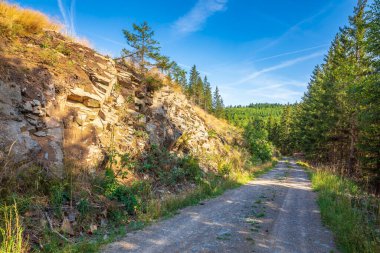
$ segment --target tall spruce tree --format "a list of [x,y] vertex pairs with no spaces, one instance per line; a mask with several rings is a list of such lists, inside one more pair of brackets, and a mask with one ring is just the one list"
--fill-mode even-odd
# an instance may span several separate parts
[[207,76],[205,76],[203,81],[204,89],[204,103],[203,107],[207,112],[211,112],[212,110],[212,92],[210,83],[208,81]]
[[190,75],[189,80],[187,92],[186,92],[189,98],[191,98],[194,102],[195,89],[197,85],[199,78],[200,78],[199,73],[197,70],[196,65],[193,65],[193,66],[190,71]]
[[216,117],[220,118],[224,116],[224,105],[223,100],[219,92],[219,90],[217,86],[216,87],[213,96],[213,112]]

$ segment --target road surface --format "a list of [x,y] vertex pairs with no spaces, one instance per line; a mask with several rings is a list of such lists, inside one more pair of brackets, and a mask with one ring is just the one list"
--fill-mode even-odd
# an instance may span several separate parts
[[292,161],[288,162],[282,160],[273,170],[262,176],[239,188],[227,191],[221,196],[204,202],[200,205],[188,207],[181,210],[179,214],[169,219],[158,222],[139,231],[128,233],[126,237],[103,248],[103,253],[130,252],[158,253],[185,252],[280,252],[336,252],[331,232],[322,225],[319,211],[316,201],[316,195],[311,189],[311,184],[305,172]]

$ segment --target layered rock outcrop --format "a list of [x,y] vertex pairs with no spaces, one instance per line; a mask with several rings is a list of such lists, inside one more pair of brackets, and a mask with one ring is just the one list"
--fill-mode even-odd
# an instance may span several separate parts
[[[116,62],[112,59],[101,55],[89,48],[66,40],[58,34],[46,34],[53,43],[63,44],[71,53],[67,55],[59,54],[59,60],[62,67],[60,72],[56,72],[57,66],[45,66],[37,57],[32,65],[29,61],[28,70],[20,71],[30,59],[19,59],[18,63],[14,63],[15,55],[9,55],[1,58],[0,75],[0,143],[1,157],[9,159],[16,163],[37,162],[44,167],[48,168],[57,175],[62,175],[64,160],[72,160],[85,167],[95,168],[105,160],[107,152],[114,150],[120,153],[128,153],[134,156],[139,156],[152,144],[161,146],[178,153],[221,155],[225,142],[221,136],[209,134],[212,130],[197,113],[184,95],[174,87],[167,85],[154,92],[147,87],[132,67],[120,60]],[[42,50],[31,43],[32,50]],[[166,82],[161,74],[162,83]]]

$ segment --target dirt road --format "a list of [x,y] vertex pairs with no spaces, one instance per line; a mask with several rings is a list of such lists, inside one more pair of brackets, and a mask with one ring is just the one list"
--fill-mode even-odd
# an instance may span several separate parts
[[259,178],[240,188],[228,191],[220,197],[206,201],[201,205],[184,208],[181,213],[172,218],[159,222],[142,230],[130,233],[120,241],[108,245],[103,249],[103,253],[118,252],[142,252],[146,253],[169,252],[292,252],[336,252],[332,235],[321,223],[320,214],[315,201],[316,197],[315,193],[311,191],[310,184],[306,173],[292,162],[288,163],[281,161],[273,170]]

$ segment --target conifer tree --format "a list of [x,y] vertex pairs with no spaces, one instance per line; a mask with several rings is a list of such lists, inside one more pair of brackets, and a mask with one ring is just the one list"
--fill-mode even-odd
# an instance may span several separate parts
[[213,111],[215,116],[219,118],[223,117],[224,113],[224,105],[223,100],[219,92],[219,90],[217,86],[216,87],[213,96]]
[[212,111],[212,92],[210,83],[208,81],[207,76],[205,76],[204,79],[203,83],[204,87],[204,104],[203,106],[205,111],[210,112]]
[[151,28],[146,21],[139,25],[133,23],[133,31],[123,30],[123,33],[127,41],[127,43],[131,48],[131,50],[127,49],[122,49],[123,56],[131,58],[137,62],[140,66],[141,71],[145,73],[147,66],[151,65],[150,60],[155,60],[159,54],[160,49],[158,41],[154,40],[153,35],[154,37],[154,32]]
[[190,74],[188,86],[187,95],[192,99],[195,94],[195,88],[197,85],[199,78],[199,73],[196,68],[196,64],[195,66],[194,64],[190,71]]

